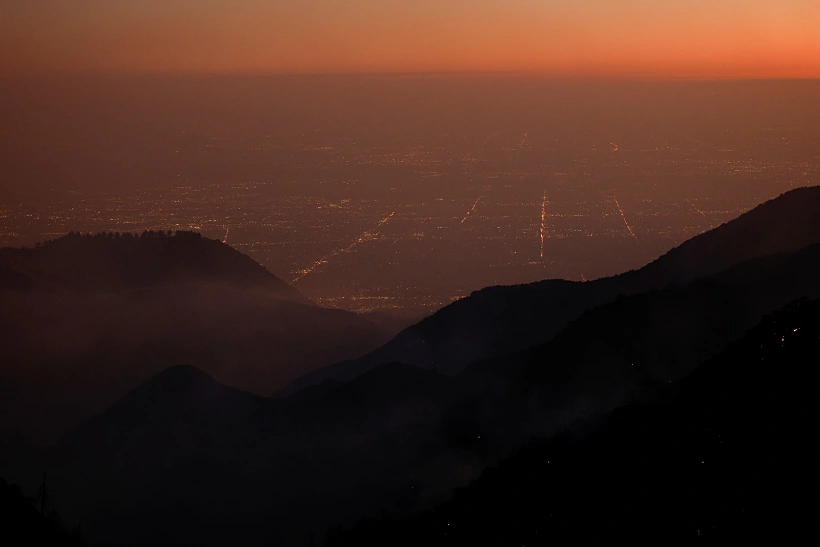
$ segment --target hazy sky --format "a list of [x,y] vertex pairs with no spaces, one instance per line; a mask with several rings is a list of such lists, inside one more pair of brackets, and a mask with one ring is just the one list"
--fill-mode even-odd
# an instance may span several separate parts
[[0,72],[74,71],[204,73],[283,73],[537,70],[555,74],[607,75],[643,75],[672,77],[820,77],[820,0],[0,0]]

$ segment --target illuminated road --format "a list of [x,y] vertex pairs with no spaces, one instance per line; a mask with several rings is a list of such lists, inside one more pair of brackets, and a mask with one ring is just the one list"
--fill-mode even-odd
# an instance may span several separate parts
[[477,207],[483,196],[479,196],[478,198],[471,209],[469,210],[461,221],[462,225],[466,220],[468,220],[471,214],[474,213]]
[[482,145],[482,147],[486,146],[487,144],[499,134],[500,134],[500,131],[497,131],[491,135],[486,139]]
[[702,216],[706,216],[705,212],[697,207],[695,205],[691,200],[687,199],[686,198],[686,202],[696,211]]
[[617,199],[613,196],[613,200],[619,212],[628,231],[631,236],[638,242],[638,238],[633,229],[629,224],[627,220],[623,210],[620,205]]
[[291,282],[296,283],[314,271],[319,266],[327,262],[332,258],[351,251],[358,245],[377,233],[381,227],[385,225],[395,214],[395,212],[391,212],[388,216],[378,223],[374,229],[366,231],[356,240],[346,247],[337,250],[323,257],[314,263],[309,267],[300,271],[298,276]]
[[546,230],[546,214],[547,196],[545,190],[543,198],[541,212],[540,235],[540,258],[543,259],[544,257],[544,249]]

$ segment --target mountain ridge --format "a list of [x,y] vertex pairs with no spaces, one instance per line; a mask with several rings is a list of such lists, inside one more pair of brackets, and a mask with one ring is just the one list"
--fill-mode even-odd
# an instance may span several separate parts
[[800,541],[811,529],[810,507],[796,491],[813,469],[817,451],[810,440],[814,426],[811,369],[820,352],[820,301],[802,301],[766,317],[736,342],[689,374],[659,401],[632,404],[616,410],[600,427],[585,435],[562,434],[552,440],[533,442],[485,472],[467,487],[455,490],[452,499],[405,519],[385,517],[365,520],[345,530],[336,530],[328,539],[328,547],[384,545],[473,545],[483,542],[517,545],[564,544],[621,540],[650,544],[697,544],[743,540]]
[[[129,499],[116,513],[127,514],[140,507],[154,507],[156,519],[180,505],[191,511],[256,511],[262,506],[270,515],[293,511],[276,529],[248,529],[247,534],[283,544],[300,544],[300,526],[325,526],[387,511],[401,514],[441,502],[453,487],[465,486],[487,466],[507,457],[530,439],[549,438],[565,430],[584,435],[620,405],[650,401],[677,389],[680,379],[744,334],[762,315],[805,295],[820,297],[820,243],[798,251],[750,260],[714,276],[620,298],[584,313],[549,342],[512,354],[471,364],[454,377],[402,363],[385,363],[346,382],[330,381],[278,399],[245,394],[224,386],[194,368],[176,367],[160,373],[101,414],[83,434],[76,432],[65,441],[75,463],[64,472],[78,479],[74,492],[88,491],[89,513],[109,512],[94,499]],[[122,532],[113,527],[103,534],[109,539]]]
[[337,360],[340,356],[357,357],[385,342],[390,333],[355,313],[318,306],[252,259],[218,241],[190,232],[145,232],[141,237],[128,234],[71,234],[32,248],[0,250],[0,342],[4,352],[4,365],[0,370],[0,383],[8,387],[7,410],[0,415],[0,436],[20,428],[36,442],[51,442],[85,418],[99,412],[136,385],[169,366],[191,362],[227,384],[268,394],[304,373]]
[[163,232],[145,232],[140,236],[127,233],[100,233],[95,235],[72,232],[62,237],[40,244],[33,248],[0,248],[0,265],[38,281],[44,285],[65,290],[106,290],[120,292],[179,282],[197,282],[228,283],[238,286],[266,288],[283,297],[306,304],[311,302],[292,287],[249,257],[218,241],[205,238],[196,232],[177,231],[174,235],[167,235]]
[[469,362],[506,353],[548,341],[569,321],[588,309],[612,300],[620,294],[631,294],[714,274],[735,264],[757,257],[796,250],[820,241],[820,185],[791,190],[714,229],[692,238],[640,269],[588,282],[545,280],[529,284],[487,287],[451,304],[403,331],[387,344],[360,358],[337,363],[310,373],[292,383],[276,396],[286,395],[306,386],[329,378],[348,379],[382,362],[399,361],[454,374]]

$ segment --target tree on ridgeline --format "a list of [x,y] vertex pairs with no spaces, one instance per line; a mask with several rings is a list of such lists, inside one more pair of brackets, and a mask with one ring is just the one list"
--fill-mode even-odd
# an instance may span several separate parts
[[57,547],[82,547],[82,543],[79,523],[74,532],[70,533],[63,527],[53,505],[50,501],[50,494],[45,488],[45,479],[38,490],[44,494],[39,497],[29,498],[24,496],[19,486],[10,484],[0,477],[0,542],[4,545],[45,545]]

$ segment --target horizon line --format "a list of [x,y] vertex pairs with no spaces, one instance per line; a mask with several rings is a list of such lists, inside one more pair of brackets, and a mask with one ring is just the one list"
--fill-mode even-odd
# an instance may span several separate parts
[[328,71],[320,72],[298,71],[187,71],[152,70],[134,71],[99,70],[54,70],[32,71],[0,71],[0,80],[25,80],[71,78],[145,79],[174,78],[272,78],[469,78],[517,77],[561,81],[623,81],[646,82],[767,82],[776,81],[807,82],[820,81],[820,74],[812,76],[744,75],[679,75],[644,73],[577,73],[568,72],[559,73],[538,69],[530,70],[448,70],[404,71]]

